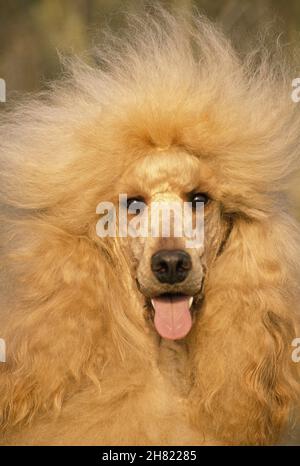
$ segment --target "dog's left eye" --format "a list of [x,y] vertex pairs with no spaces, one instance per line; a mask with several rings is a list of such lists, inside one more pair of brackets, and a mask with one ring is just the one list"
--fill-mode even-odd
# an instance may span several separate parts
[[204,205],[208,203],[210,198],[209,197],[206,193],[193,193],[195,194],[191,194],[190,197],[189,201],[192,203],[192,207],[195,208],[197,204],[198,203],[202,202]]
[[127,199],[127,210],[134,211],[138,210],[139,211],[143,211],[145,207],[146,203],[144,198],[142,197],[133,197],[135,198],[131,198]]

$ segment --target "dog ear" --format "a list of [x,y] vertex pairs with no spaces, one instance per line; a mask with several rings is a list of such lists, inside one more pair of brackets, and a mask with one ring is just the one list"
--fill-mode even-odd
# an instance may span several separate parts
[[191,416],[196,425],[207,432],[206,426],[211,426],[211,435],[229,443],[266,444],[277,440],[287,419],[292,406],[299,398],[300,387],[299,380],[299,367],[292,360],[292,342],[299,328],[299,233],[292,218],[279,214],[272,219],[252,221],[240,218],[236,220],[225,249],[215,263],[208,279],[203,315],[197,322],[191,338],[195,340],[192,346],[194,350],[191,372],[195,384],[191,392],[193,411]]
[[[128,307],[128,300],[132,295],[128,285],[131,281],[130,273],[116,241],[107,241],[102,245],[86,236],[70,235],[55,226],[28,218],[19,225],[13,225],[14,231],[13,241],[2,258],[5,262],[10,281],[14,280],[16,296],[8,300],[7,309],[1,308],[1,336],[6,342],[7,354],[6,363],[0,364],[0,425],[4,430],[20,423],[30,422],[36,414],[46,411],[52,413],[59,412],[66,396],[70,396],[83,381],[100,386],[103,368],[111,357],[114,361],[114,371],[119,363],[121,372],[126,358],[126,370],[137,364],[148,367],[144,360],[152,357],[145,353],[147,335],[142,327],[143,319],[140,307],[134,312],[133,305]],[[110,393],[116,393],[116,387],[111,387]]]
[[3,259],[6,263],[10,275],[10,279],[14,278],[16,296],[9,299],[8,309],[1,309],[1,333],[6,342],[7,354],[6,363],[0,365],[0,424],[4,427],[11,426],[22,421],[29,421],[40,410],[48,410],[59,411],[66,393],[70,394],[77,382],[85,378],[95,378],[95,360],[100,368],[106,351],[100,343],[105,340],[105,323],[101,314],[103,305],[98,291],[102,268],[101,257],[87,238],[71,236],[52,226],[36,222],[29,226],[33,222],[28,221],[21,229],[16,227],[14,231],[22,230],[22,240],[17,247],[15,235],[12,249]]

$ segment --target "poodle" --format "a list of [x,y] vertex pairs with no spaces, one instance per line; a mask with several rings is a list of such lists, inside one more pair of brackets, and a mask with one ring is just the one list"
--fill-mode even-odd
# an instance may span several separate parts
[[[1,290],[0,335],[6,346],[6,361],[0,363],[0,443],[6,445],[266,445],[280,442],[285,431],[296,422],[299,400],[299,364],[292,360],[293,341],[299,334],[300,263],[299,231],[288,194],[290,182],[299,167],[300,107],[291,100],[293,67],[277,42],[273,52],[261,42],[247,54],[237,51],[218,26],[196,13],[190,19],[162,10],[128,18],[129,25],[121,39],[108,32],[98,52],[97,65],[86,64],[79,58],[65,59],[66,75],[39,96],[26,98],[1,115]],[[121,193],[126,195],[129,219],[154,202],[174,202],[190,206],[193,220],[199,205],[204,219],[204,239],[201,246],[187,247],[184,236],[98,235],[100,215],[97,206],[103,202],[116,207]]]

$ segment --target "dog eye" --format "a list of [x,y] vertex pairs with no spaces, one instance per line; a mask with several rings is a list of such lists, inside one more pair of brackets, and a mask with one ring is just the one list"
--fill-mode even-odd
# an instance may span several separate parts
[[205,193],[193,193],[190,197],[189,201],[192,203],[192,207],[195,208],[196,208],[197,203],[198,203],[202,202],[205,206],[209,201],[210,200],[209,196]]
[[136,211],[137,210],[141,212],[142,211],[143,211],[146,205],[146,203],[143,197],[133,197],[135,198],[131,198],[127,199],[127,210],[129,210],[132,212]]

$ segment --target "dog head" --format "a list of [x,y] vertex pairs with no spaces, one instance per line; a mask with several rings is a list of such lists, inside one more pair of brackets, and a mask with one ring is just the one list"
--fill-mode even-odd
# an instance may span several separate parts
[[[140,217],[139,222],[144,222],[145,229],[137,235],[128,236],[122,240],[123,248],[131,261],[138,291],[143,295],[146,309],[154,323],[157,332],[164,338],[175,339],[183,338],[190,330],[195,313],[200,309],[204,294],[205,277],[210,266],[219,253],[228,231],[228,222],[221,217],[220,204],[216,198],[215,178],[212,170],[192,155],[174,148],[161,150],[154,150],[138,161],[130,164],[121,177],[119,187],[127,193],[126,206],[129,223],[136,220],[135,209]],[[194,238],[189,237],[186,226],[187,221],[195,225]],[[158,230],[154,231],[154,220],[158,221]],[[196,219],[197,213],[200,217]]]

